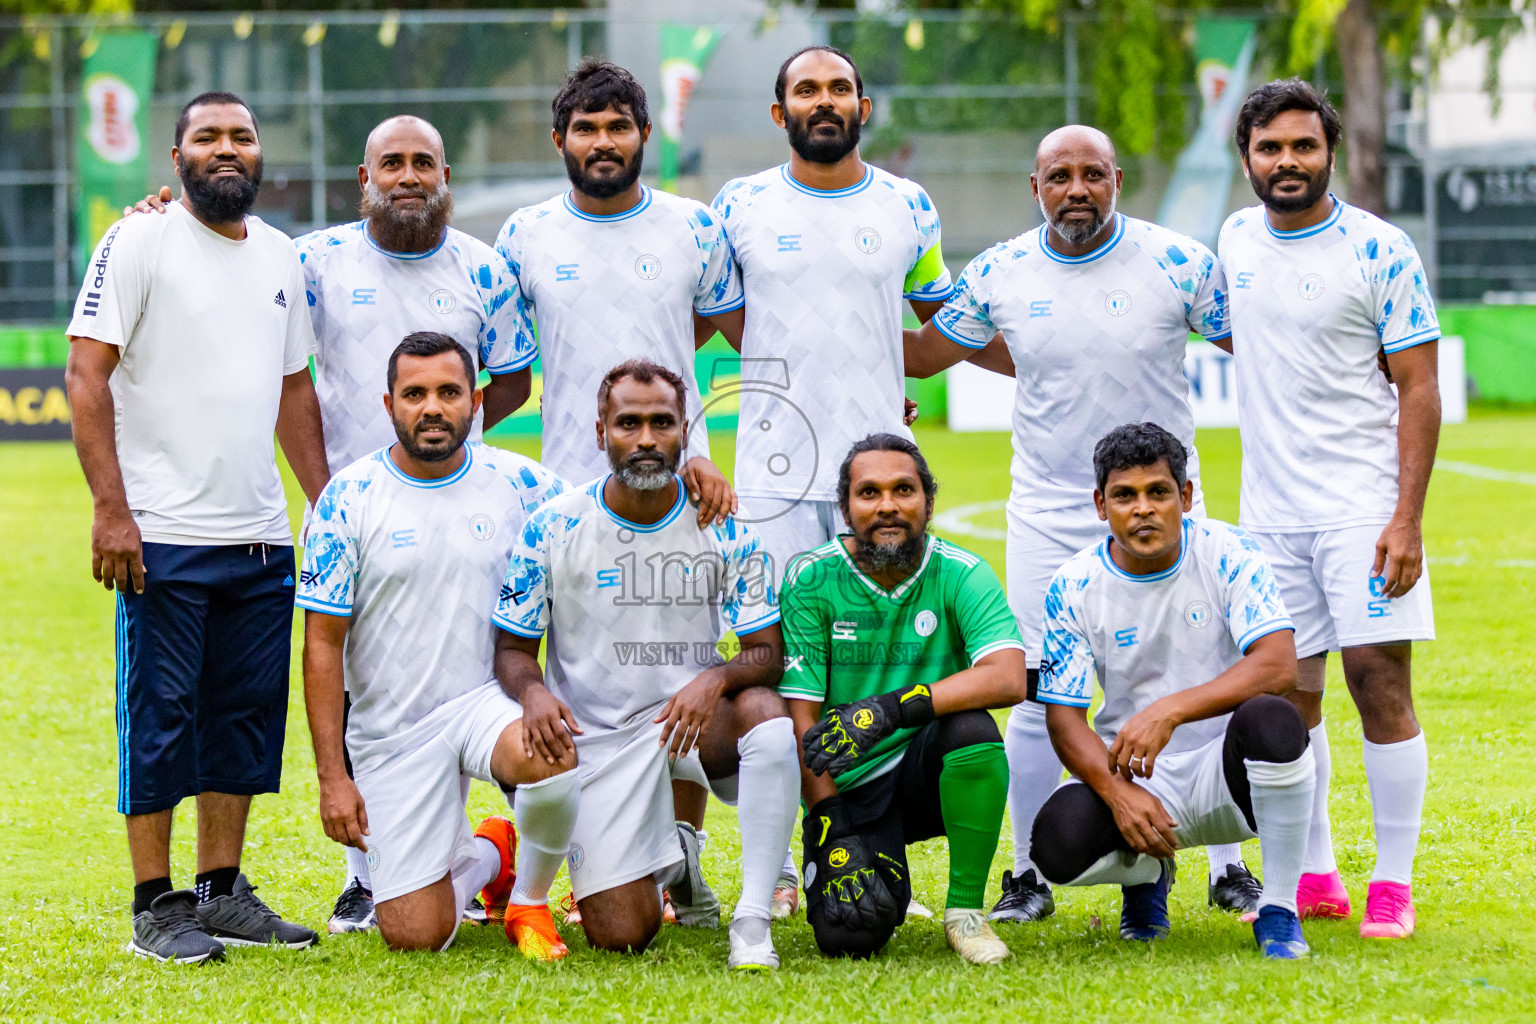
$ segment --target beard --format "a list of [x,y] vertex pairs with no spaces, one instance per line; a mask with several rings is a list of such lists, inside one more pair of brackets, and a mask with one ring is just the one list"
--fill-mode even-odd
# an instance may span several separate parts
[[1065,220],[1066,203],[1061,206],[1053,213],[1047,209],[1043,197],[1039,202],[1041,212],[1055,232],[1073,246],[1080,246],[1085,244],[1098,234],[1113,217],[1115,212],[1116,198],[1112,196],[1107,211],[1095,209],[1095,216],[1087,222]]
[[914,531],[909,526],[906,538],[896,542],[880,543],[872,541],[863,536],[856,536],[856,560],[868,573],[879,573],[891,570],[907,574],[915,572],[921,561],[926,542],[926,531]]
[[[447,182],[442,182],[433,190],[397,188],[386,194],[370,180],[364,187],[359,206],[361,214],[368,221],[368,233],[380,247],[391,252],[408,253],[428,252],[438,245],[451,218],[453,206],[451,194]],[[408,196],[423,199],[423,206],[415,209],[398,209],[392,200]]]
[[655,491],[664,488],[674,477],[680,458],[680,453],[650,452],[644,453],[636,452],[623,459],[617,452],[609,450],[608,454],[611,468],[619,483],[628,488],[641,491]]
[[[1301,172],[1285,172],[1272,175],[1263,181],[1254,178],[1251,183],[1255,194],[1267,208],[1278,213],[1295,213],[1311,207],[1326,195],[1330,181],[1331,171],[1326,166],[1318,175],[1307,175]],[[1301,192],[1293,196],[1275,194],[1275,185],[1288,180],[1299,180],[1307,182],[1307,187]]]
[[563,153],[568,177],[576,190],[594,199],[607,199],[620,194],[631,188],[640,177],[643,163],[643,145],[628,162],[617,173],[604,176],[586,174],[585,166],[595,161],[589,156],[587,164],[579,163],[577,158],[568,149]]
[[[206,222],[226,224],[240,221],[252,208],[257,197],[263,171],[263,159],[258,155],[252,171],[248,172],[237,162],[211,161],[199,168],[185,160],[178,160],[176,168],[185,194],[197,216]],[[239,176],[214,178],[212,170],[233,165],[239,172]]]
[[[464,445],[471,428],[471,419],[456,423],[445,417],[423,417],[412,428],[398,419],[393,419],[393,425],[399,442],[407,454],[418,461],[430,463],[440,462],[451,458]],[[446,442],[426,444],[417,441],[418,433],[425,425],[447,427],[450,436]]]
[[[860,141],[861,125],[856,118],[850,121],[831,111],[819,111],[802,120],[785,113],[786,127],[791,147],[799,156],[811,163],[826,164],[835,164],[857,147]],[[837,125],[841,129],[839,134],[830,138],[813,135],[812,129],[823,122]]]

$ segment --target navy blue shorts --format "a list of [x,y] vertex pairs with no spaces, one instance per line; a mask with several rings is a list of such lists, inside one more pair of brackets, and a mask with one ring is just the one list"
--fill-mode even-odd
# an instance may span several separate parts
[[204,792],[251,795],[278,791],[286,721],[295,571],[294,548],[264,545],[198,546],[144,543],[145,592],[118,594],[116,644],[120,814],[145,814],[172,808],[184,798]]

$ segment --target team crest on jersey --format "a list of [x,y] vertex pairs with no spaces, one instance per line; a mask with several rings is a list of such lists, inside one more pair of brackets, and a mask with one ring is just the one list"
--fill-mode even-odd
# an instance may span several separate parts
[[380,855],[378,847],[371,837],[369,839],[369,847],[365,856],[365,860],[370,872],[377,871],[380,863]]
[[862,227],[856,230],[854,239],[856,247],[863,253],[872,254],[878,251],[881,245],[881,237],[878,231],[872,227]]
[[1129,293],[1121,288],[1108,293],[1105,302],[1105,309],[1110,315],[1118,317],[1127,314],[1131,307],[1131,297]]
[[938,624],[937,616],[932,610],[924,609],[915,616],[913,627],[916,633],[922,637],[929,637],[936,631]]
[[568,862],[571,869],[580,869],[585,860],[585,852],[582,846],[576,843],[572,843],[569,848],[568,853]]
[[1304,275],[1299,281],[1298,290],[1300,297],[1306,300],[1314,300],[1320,297],[1324,290],[1324,282],[1322,276],[1315,273]]
[[661,261],[656,255],[647,253],[637,258],[634,265],[635,273],[642,279],[647,281],[656,279],[661,273]]
[[441,315],[449,315],[455,307],[456,301],[454,294],[448,288],[439,288],[431,293],[429,300],[432,310]]
[[1212,618],[1212,610],[1210,605],[1202,600],[1194,600],[1184,608],[1183,614],[1186,622],[1190,627],[1198,629],[1208,626]]
[[496,532],[496,521],[489,515],[482,512],[469,518],[469,531],[476,540],[485,541],[492,539]]

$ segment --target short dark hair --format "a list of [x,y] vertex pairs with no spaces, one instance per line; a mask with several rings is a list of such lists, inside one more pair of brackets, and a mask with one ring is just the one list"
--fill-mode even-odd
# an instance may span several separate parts
[[1265,127],[1279,114],[1293,110],[1319,113],[1323,128],[1327,150],[1331,155],[1341,138],[1342,126],[1338,112],[1316,88],[1299,77],[1268,82],[1251,92],[1245,100],[1236,119],[1234,139],[1241,156],[1246,160],[1252,129]]
[[680,418],[686,418],[686,386],[681,376],[668,368],[643,358],[634,358],[614,367],[605,375],[600,384],[597,397],[599,418],[604,417],[612,388],[620,380],[631,379],[640,384],[648,384],[658,380],[663,381],[671,387],[675,395]]
[[629,71],[610,62],[586,58],[567,78],[552,102],[554,130],[564,136],[574,112],[595,113],[609,108],[628,109],[638,128],[642,130],[650,124],[645,90]]
[[235,94],[225,91],[207,91],[193,98],[180,111],[174,127],[174,144],[179,148],[190,122],[190,113],[194,108],[205,105],[213,105],[232,104],[244,107],[250,115],[259,137],[259,122],[254,112],[246,102]]
[[1120,470],[1154,465],[1165,459],[1178,487],[1182,489],[1187,479],[1187,451],[1181,442],[1171,433],[1155,423],[1143,422],[1119,426],[1100,439],[1094,448],[1093,459],[1097,490],[1104,493],[1110,473]]
[[925,458],[914,442],[898,435],[884,432],[870,434],[853,444],[843,460],[839,469],[837,493],[839,505],[846,521],[850,504],[852,464],[858,455],[869,452],[901,452],[912,458],[929,508],[931,509],[938,489],[938,483],[932,474]]
[[780,66],[775,83],[775,94],[777,102],[782,105],[785,99],[788,84],[787,77],[790,65],[802,55],[815,51],[827,52],[842,59],[848,63],[853,72],[857,95],[862,98],[864,94],[862,78],[857,66],[850,54],[834,46],[823,44],[818,44],[804,47],[789,56]]
[[403,356],[425,358],[455,351],[461,359],[469,385],[474,388],[477,376],[473,360],[469,352],[451,336],[438,332],[425,331],[409,334],[398,344],[389,357],[387,372],[387,389],[392,394],[398,375],[398,361]]

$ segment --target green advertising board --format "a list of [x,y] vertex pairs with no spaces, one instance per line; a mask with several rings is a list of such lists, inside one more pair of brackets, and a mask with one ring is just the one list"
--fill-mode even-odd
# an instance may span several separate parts
[[150,108],[159,35],[148,32],[126,32],[95,35],[86,40],[82,75],[76,151],[80,190],[77,224],[81,267],[109,226],[121,216],[122,209],[144,196],[149,168],[150,142]]

